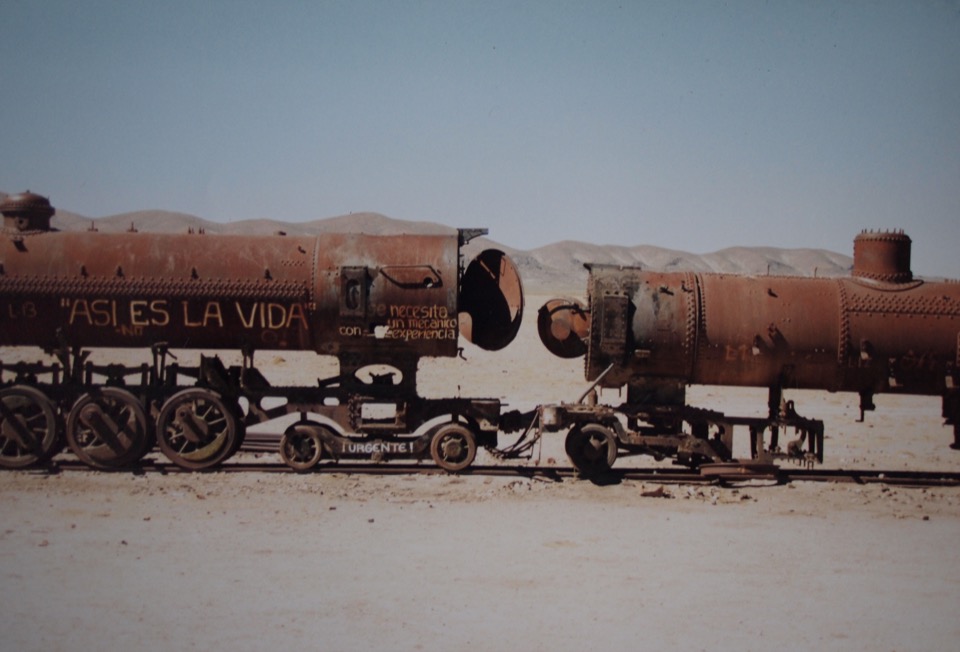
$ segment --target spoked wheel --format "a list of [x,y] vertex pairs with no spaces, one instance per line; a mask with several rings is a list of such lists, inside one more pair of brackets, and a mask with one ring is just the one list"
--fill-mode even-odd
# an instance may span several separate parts
[[59,439],[60,419],[52,402],[40,391],[31,387],[18,385],[0,391],[0,466],[8,468],[22,468],[45,461],[58,452],[61,445]]
[[239,447],[242,442],[242,430],[237,418],[238,411],[237,407],[224,401],[217,392],[202,388],[190,388],[173,395],[163,406],[157,419],[157,439],[161,451],[176,465],[189,470],[201,470],[215,466],[231,456]]
[[613,432],[607,427],[597,424],[589,424],[571,429],[565,441],[565,450],[571,462],[580,475],[586,477],[596,476],[610,470],[616,459],[617,453],[617,442]]
[[323,441],[324,435],[331,434],[329,428],[316,422],[304,421],[289,426],[281,438],[279,451],[282,461],[297,472],[305,472],[316,466],[322,458],[323,452]]
[[71,449],[80,460],[92,467],[105,470],[122,468],[136,463],[149,451],[153,444],[152,426],[140,401],[131,393],[123,389],[112,387],[104,387],[79,397],[68,415],[66,426],[66,439]]
[[459,423],[450,423],[438,427],[432,437],[430,444],[431,457],[438,466],[450,472],[458,472],[468,467],[474,461],[476,454],[476,439],[472,431],[464,425]]

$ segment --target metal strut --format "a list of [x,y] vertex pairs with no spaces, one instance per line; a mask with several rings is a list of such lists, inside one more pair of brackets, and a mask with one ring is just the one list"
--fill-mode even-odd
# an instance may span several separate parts
[[596,387],[601,381],[614,367],[614,363],[612,363],[603,371],[597,377],[581,395],[575,403],[582,404],[584,400]]
[[[499,459],[506,459],[519,458],[532,449],[541,439],[544,430],[539,426],[540,418],[540,408],[535,411],[533,418],[516,442],[507,447],[501,449],[497,448],[489,447],[488,450],[493,456]],[[532,430],[534,434],[531,439],[525,440]],[[526,457],[531,460],[533,455],[532,453]],[[538,464],[540,458],[538,450]]]

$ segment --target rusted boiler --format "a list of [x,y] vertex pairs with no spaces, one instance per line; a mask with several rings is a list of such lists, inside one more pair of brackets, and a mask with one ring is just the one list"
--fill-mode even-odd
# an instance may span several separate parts
[[[501,304],[476,306],[476,297],[491,298],[483,284],[492,278],[475,269],[503,264],[505,273],[513,273],[508,260],[498,253],[483,253],[466,274],[462,298],[458,246],[479,232],[462,231],[456,235],[382,236],[336,232],[319,236],[217,236],[201,234],[50,232],[48,220],[34,220],[23,229],[11,228],[9,216],[0,246],[0,298],[4,305],[0,345],[116,347],[148,347],[162,341],[172,348],[278,350],[310,350],[329,355],[375,359],[384,356],[455,356],[461,309],[471,315],[478,344],[492,350],[507,345],[516,330],[517,305],[509,306],[502,291],[496,296]],[[4,201],[5,213],[13,213],[12,206],[44,203],[19,195]]]
[[[460,246],[486,230],[462,230],[451,234],[382,236],[343,232],[311,236],[224,236],[199,233],[179,234],[60,232],[49,229],[53,209],[44,197],[27,192],[0,202],[5,221],[0,244],[0,346],[32,344],[55,354],[58,364],[1,368],[7,385],[0,398],[0,464],[19,466],[42,460],[55,451],[62,415],[67,443],[86,462],[105,468],[128,465],[143,453],[155,430],[162,450],[181,467],[205,468],[226,459],[241,443],[245,426],[300,412],[303,423],[287,432],[284,457],[295,466],[310,467],[324,451],[335,456],[361,451],[409,456],[427,452],[432,438],[404,439],[429,421],[448,416],[452,435],[440,437],[433,452],[439,463],[454,467],[470,461],[477,442],[497,436],[499,402],[469,399],[443,402],[420,400],[415,387],[420,358],[457,356],[460,334],[489,351],[507,346],[519,328],[523,297],[519,278],[510,260],[498,250],[486,250],[465,267]],[[320,381],[318,388],[272,388],[252,364],[257,350],[306,350],[338,357],[340,376]],[[88,349],[101,347],[152,348],[154,364],[146,369],[87,364]],[[168,349],[234,349],[245,353],[242,368],[225,369],[218,358],[203,357],[198,368],[168,363]],[[285,401],[279,409],[263,406]]]
[[[960,283],[915,279],[910,268],[910,238],[901,232],[863,232],[855,239],[852,277],[816,278],[656,272],[609,266],[589,265],[588,306],[562,300],[549,301],[540,311],[540,337],[551,352],[567,357],[586,355],[586,375],[603,387],[627,387],[627,399],[621,411],[629,422],[645,422],[646,428],[617,426],[604,415],[605,431],[587,438],[581,432],[591,419],[589,408],[559,412],[557,427],[573,426],[573,438],[603,452],[602,462],[618,444],[634,452],[676,453],[688,460],[728,461],[732,426],[750,426],[754,456],[766,458],[779,452],[778,428],[797,426],[803,441],[794,443],[789,454],[801,455],[800,442],[807,445],[806,455],[822,459],[822,422],[800,418],[782,398],[782,389],[797,388],[858,392],[862,411],[873,409],[872,395],[887,392],[943,396],[943,414],[954,427],[955,445],[960,444],[958,396],[960,359]],[[743,419],[686,407],[683,388],[690,384],[768,387],[770,412],[767,420]],[[763,446],[764,429],[772,430],[770,447]],[[681,422],[687,422],[689,433],[681,431]]]

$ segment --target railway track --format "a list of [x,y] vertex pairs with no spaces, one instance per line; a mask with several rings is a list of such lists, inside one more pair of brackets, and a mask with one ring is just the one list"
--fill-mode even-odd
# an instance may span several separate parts
[[[704,467],[700,470],[664,467],[634,468],[615,468],[589,481],[602,485],[617,484],[627,480],[669,484],[712,485],[735,485],[743,482],[768,481],[772,486],[794,482],[823,482],[928,487],[960,486],[960,472],[845,469],[808,469],[749,464],[724,464],[721,469]],[[449,475],[446,471],[428,462],[421,463],[401,462],[376,463],[351,461],[321,464],[305,475],[349,474],[354,475]],[[469,476],[529,478],[547,482],[561,482],[578,477],[574,468],[566,466],[505,465],[474,465],[460,475]],[[290,468],[278,461],[256,459],[227,462],[207,472],[232,474],[253,472],[277,474],[294,473]],[[146,459],[138,466],[120,473],[192,474],[198,472],[188,471],[166,461]],[[63,459],[25,472],[45,475],[66,472],[98,472],[77,460]]]

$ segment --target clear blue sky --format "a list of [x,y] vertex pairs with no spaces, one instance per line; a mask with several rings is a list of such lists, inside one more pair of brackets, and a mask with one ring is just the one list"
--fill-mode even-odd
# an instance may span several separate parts
[[327,2],[0,0],[0,190],[44,193],[59,207],[93,217],[153,208],[185,212],[220,221],[264,217],[296,221],[370,210],[405,219],[490,228],[492,238],[517,248],[530,248],[565,239],[624,244],[651,244],[701,253],[739,244],[825,248],[849,254],[855,234],[864,228],[903,228],[913,237],[913,269],[919,274],[960,276],[960,3],[956,0],[741,2],[360,1]]

